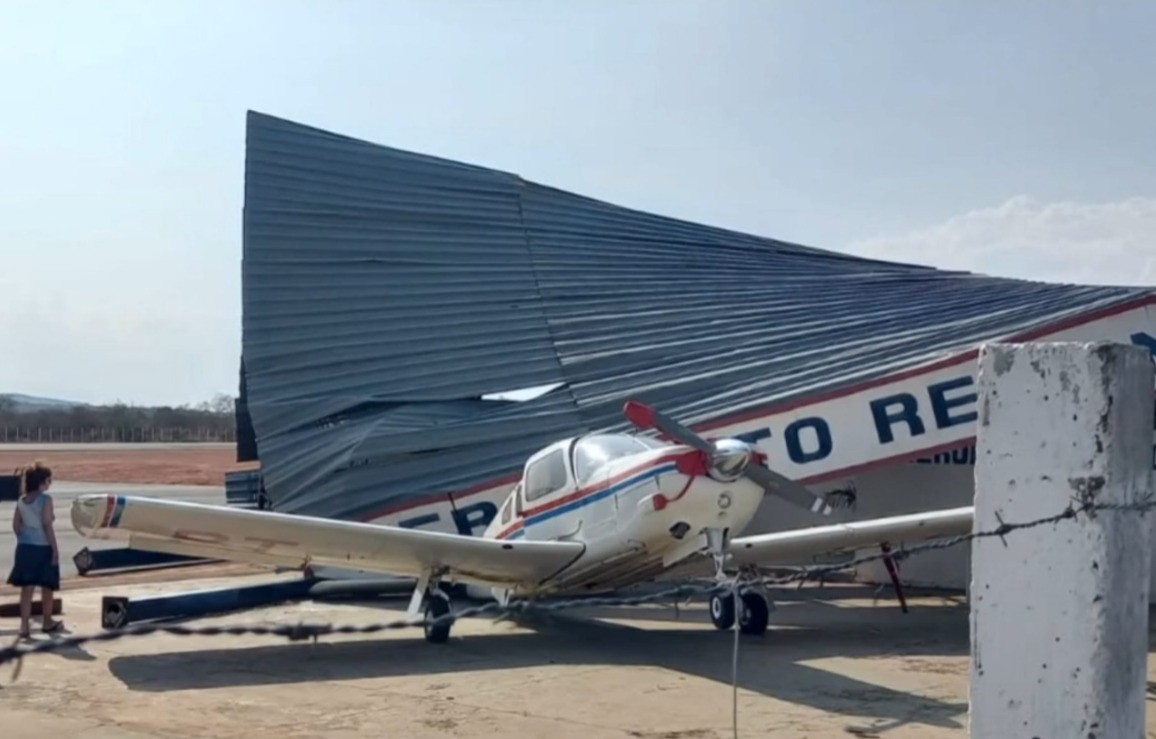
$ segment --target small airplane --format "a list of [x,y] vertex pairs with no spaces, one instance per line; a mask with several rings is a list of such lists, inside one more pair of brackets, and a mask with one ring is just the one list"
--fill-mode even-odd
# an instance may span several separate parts
[[[970,533],[975,509],[967,507],[742,536],[767,494],[777,495],[822,517],[833,511],[823,498],[765,466],[766,456],[741,439],[704,439],[666,415],[631,400],[623,411],[634,426],[663,433],[672,442],[628,433],[598,433],[562,439],[536,452],[525,462],[523,474],[481,537],[299,515],[118,495],[84,495],[73,501],[71,523],[82,536],[95,539],[127,539],[131,547],[143,550],[309,570],[318,565],[416,577],[406,616],[414,621],[424,614],[425,638],[432,643],[448,640],[452,620],[437,621],[452,610],[442,582],[482,586],[503,606],[514,600],[604,594],[645,583],[697,574],[724,581],[728,570],[801,564],[815,556],[907,541],[918,541]],[[764,634],[773,604],[761,586],[740,588],[738,615],[733,595],[713,594],[708,605],[712,622],[720,631],[738,626],[744,634]]]

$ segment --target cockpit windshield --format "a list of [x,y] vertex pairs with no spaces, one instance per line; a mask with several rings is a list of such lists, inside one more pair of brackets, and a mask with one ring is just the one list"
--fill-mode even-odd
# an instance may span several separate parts
[[575,476],[579,485],[585,484],[597,469],[611,460],[639,453],[663,446],[654,440],[619,434],[596,434],[579,439],[574,450],[574,464]]

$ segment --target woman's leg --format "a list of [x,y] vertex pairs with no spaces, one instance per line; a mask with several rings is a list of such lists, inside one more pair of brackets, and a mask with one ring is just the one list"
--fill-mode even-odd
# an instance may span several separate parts
[[32,606],[34,591],[34,587],[30,586],[23,586],[21,589],[20,612],[21,619],[20,636],[30,636],[30,623]]
[[54,590],[50,588],[41,587],[42,624],[44,629],[48,630],[55,626],[56,622],[52,618],[54,599]]
[[55,591],[59,588],[59,566],[52,563],[51,548],[46,555],[49,561],[45,568],[41,583],[42,605],[42,623],[44,632],[51,632],[60,628],[62,624],[52,618]]

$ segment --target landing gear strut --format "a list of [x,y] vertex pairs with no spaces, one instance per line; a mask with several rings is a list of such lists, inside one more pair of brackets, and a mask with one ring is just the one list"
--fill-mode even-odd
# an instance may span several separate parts
[[437,619],[450,613],[451,607],[449,596],[439,588],[437,578],[431,574],[424,574],[419,577],[407,611],[407,618],[415,619],[420,611],[424,616],[423,628],[426,640],[432,643],[444,643],[448,639],[453,622],[447,621],[435,624]]
[[901,611],[905,614],[909,612],[905,596],[899,576],[898,567],[891,554],[891,549],[889,544],[885,542],[881,546],[883,556],[883,560],[894,588],[901,607]]
[[[759,590],[740,587],[741,611],[738,615],[738,623],[740,631],[745,634],[758,635],[764,634],[768,625],[771,604],[765,594]],[[709,606],[712,623],[719,631],[732,629],[736,620],[734,591],[714,594],[710,597]],[[729,531],[707,528],[706,533],[707,545],[715,563],[715,580],[721,583],[727,579],[724,570]]]

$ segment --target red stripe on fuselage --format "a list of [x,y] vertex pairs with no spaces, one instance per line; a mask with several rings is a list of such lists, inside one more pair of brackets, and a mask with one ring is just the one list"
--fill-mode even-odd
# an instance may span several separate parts
[[580,489],[555,500],[528,509],[523,512],[523,518],[531,517],[573,502],[605,489],[650,468],[660,466],[677,460],[683,452],[675,454],[665,454],[644,464],[638,465],[602,481]]
[[540,514],[583,498],[598,492],[640,473],[650,468],[660,466],[676,460],[686,452],[681,452],[674,454],[665,454],[646,463],[635,466],[600,482],[587,486],[556,500],[525,510],[520,518],[495,535],[495,539],[504,539],[523,528],[525,518]]
[[500,532],[494,537],[497,539],[505,539],[523,528],[523,522],[520,518]]
[[106,497],[106,508],[99,528],[108,528],[115,508],[116,498],[114,494],[108,494]]

